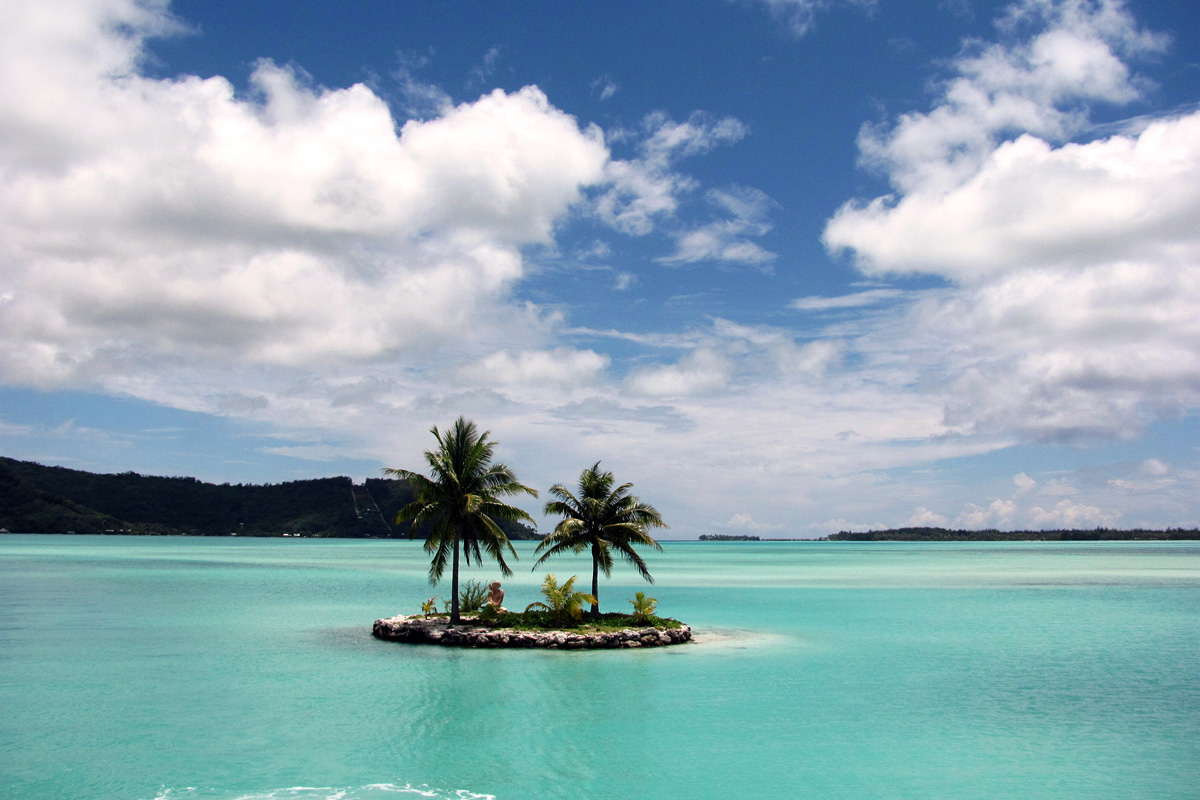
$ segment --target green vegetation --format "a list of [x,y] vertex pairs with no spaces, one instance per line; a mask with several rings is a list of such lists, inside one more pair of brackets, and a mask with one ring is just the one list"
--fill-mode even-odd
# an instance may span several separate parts
[[524,613],[512,612],[500,612],[488,617],[481,614],[477,622],[481,625],[494,628],[507,628],[528,631],[567,630],[584,633],[617,631],[622,629],[651,627],[667,629],[676,629],[683,625],[678,620],[650,615],[640,619],[633,615],[610,612],[601,614],[599,618],[585,617],[581,616],[578,620],[561,620],[549,612],[542,610],[532,610]]
[[548,613],[555,627],[580,621],[582,614],[582,606],[585,602],[595,604],[596,598],[592,595],[573,590],[577,576],[573,576],[560,586],[552,572],[546,576],[541,590],[546,599],[545,603],[536,601],[528,605],[525,610],[526,615],[536,608]]
[[761,541],[760,536],[748,535],[734,535],[712,534],[703,534],[698,537],[698,541],[717,541],[721,542],[744,541]]
[[482,607],[487,596],[487,588],[482,582],[473,579],[467,581],[463,586],[459,594],[461,611],[471,613],[479,611]]
[[882,531],[852,532],[844,531],[825,537],[821,541],[1108,541],[1131,540],[1200,540],[1200,529],[1180,529],[1150,530],[1140,529],[1122,530],[1103,528],[1087,530],[1016,531],[1004,532],[995,529],[983,530],[950,530],[942,528],[918,527],[909,527]]
[[452,573],[451,623],[460,621],[459,575],[460,548],[467,563],[483,564],[481,550],[486,550],[506,576],[513,574],[504,559],[504,550],[517,557],[508,539],[495,520],[500,519],[533,521],[525,511],[502,502],[501,498],[524,493],[537,497],[536,491],[518,482],[510,469],[501,463],[492,464],[495,442],[488,441],[489,431],[479,432],[475,424],[460,417],[444,436],[435,425],[431,430],[437,442],[437,448],[424,453],[432,477],[402,469],[385,469],[386,473],[406,481],[416,491],[416,498],[397,513],[396,523],[407,522],[419,529],[429,526],[424,549],[432,554],[429,576],[431,584],[441,579],[449,560]]
[[635,599],[627,601],[633,605],[633,617],[639,621],[643,621],[651,617],[656,609],[657,599],[653,598],[647,598],[644,593],[639,591],[635,594]]
[[[41,533],[187,535],[303,536],[357,538],[392,538],[409,536],[409,525],[389,525],[399,510],[416,498],[413,489],[402,480],[370,479],[356,486],[348,476],[262,485],[205,483],[194,478],[144,476],[137,473],[102,474],[0,458],[0,527],[12,532]],[[536,540],[540,538],[531,526],[503,519],[497,522],[510,540]]]
[[548,558],[569,551],[577,553],[589,551],[592,559],[591,617],[599,618],[598,581],[600,571],[610,578],[613,565],[613,551],[632,564],[646,581],[653,583],[653,579],[644,561],[634,549],[633,545],[646,545],[661,551],[661,545],[647,534],[648,528],[666,527],[659,512],[630,494],[631,482],[612,488],[615,481],[612,472],[602,471],[598,462],[580,474],[577,496],[561,484],[555,484],[549,492],[558,499],[545,504],[545,513],[564,517],[554,530],[536,548],[537,552],[545,551],[535,564],[534,569]]

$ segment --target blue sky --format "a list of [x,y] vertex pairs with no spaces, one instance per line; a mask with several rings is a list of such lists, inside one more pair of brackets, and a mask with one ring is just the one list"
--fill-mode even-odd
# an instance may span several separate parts
[[385,466],[419,467],[433,427],[465,414],[493,433],[500,457],[534,488],[569,482],[597,459],[663,512],[674,538],[715,532],[811,537],[843,529],[924,524],[977,528],[1200,525],[1200,8],[1158,0],[941,0],[699,0],[687,3],[262,3],[18,0],[0,37],[0,454],[78,468],[261,483],[345,473],[361,480]]

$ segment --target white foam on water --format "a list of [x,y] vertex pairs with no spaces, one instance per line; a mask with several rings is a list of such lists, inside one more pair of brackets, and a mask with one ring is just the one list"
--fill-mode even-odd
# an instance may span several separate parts
[[370,800],[387,797],[404,796],[430,798],[434,800],[496,800],[493,795],[476,793],[465,789],[445,790],[431,787],[427,785],[377,783],[354,787],[320,787],[298,786],[251,792],[222,792],[218,790],[201,790],[194,787],[166,788],[160,790],[153,800]]

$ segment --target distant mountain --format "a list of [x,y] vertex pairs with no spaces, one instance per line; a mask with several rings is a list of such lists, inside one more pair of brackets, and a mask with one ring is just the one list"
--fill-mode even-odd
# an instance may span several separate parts
[[[408,536],[408,525],[393,526],[397,511],[414,498],[413,489],[403,481],[370,478],[358,486],[347,476],[272,484],[208,484],[189,477],[144,476],[137,473],[99,474],[0,457],[0,529],[16,532],[101,534],[105,533],[274,536],[291,535],[352,538]],[[510,539],[540,539],[535,530],[519,523],[498,521]]]
[[919,527],[908,527],[888,530],[860,532],[844,531],[825,537],[825,541],[1083,541],[1108,540],[1200,540],[1200,529],[1177,529],[1155,530],[1136,529],[1124,530],[1101,528],[1090,530],[1011,531],[1005,532],[993,529],[985,530],[952,530],[941,528]]

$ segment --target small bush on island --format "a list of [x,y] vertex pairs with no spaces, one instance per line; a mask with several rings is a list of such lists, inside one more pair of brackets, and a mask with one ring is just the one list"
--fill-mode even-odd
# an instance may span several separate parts
[[547,603],[537,602],[529,604],[525,610],[526,615],[536,608],[549,615],[560,627],[564,624],[580,621],[582,614],[582,607],[584,603],[596,604],[596,596],[573,590],[577,576],[573,576],[560,586],[553,573],[549,573],[542,584],[542,592],[546,599]]
[[657,598],[647,598],[644,592],[638,591],[635,596],[635,599],[627,601],[633,606],[633,617],[639,621],[647,619],[651,617],[656,609]]
[[482,607],[487,596],[487,588],[482,582],[473,579],[467,581],[463,586],[460,592],[460,610],[465,613],[471,613],[479,611]]

